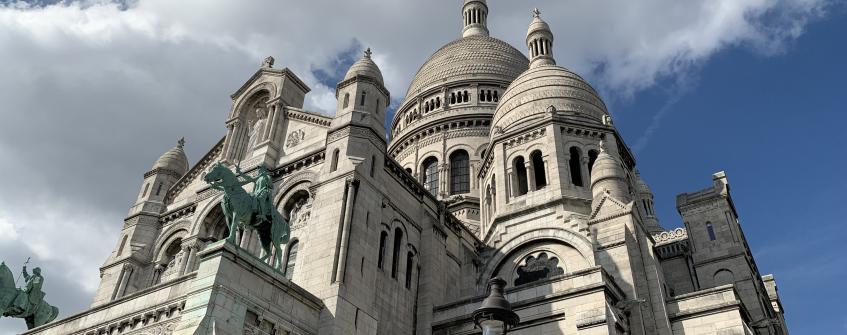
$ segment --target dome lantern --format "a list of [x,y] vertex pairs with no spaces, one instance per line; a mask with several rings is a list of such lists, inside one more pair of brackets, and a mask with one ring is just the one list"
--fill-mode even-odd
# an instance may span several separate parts
[[485,0],[465,0],[462,11],[463,21],[463,26],[462,37],[475,36],[489,36],[489,32],[487,26],[487,20],[488,8]]
[[541,12],[537,8],[532,11],[533,15],[533,19],[529,26],[526,38],[526,43],[529,50],[530,60],[530,69],[542,65],[556,65],[555,60],[553,57],[553,35],[548,24],[540,17]]

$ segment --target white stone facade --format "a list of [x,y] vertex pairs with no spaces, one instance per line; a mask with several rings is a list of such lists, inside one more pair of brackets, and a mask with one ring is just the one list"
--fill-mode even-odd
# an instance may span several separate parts
[[[653,195],[635,168],[635,158],[615,128],[601,98],[581,77],[556,64],[552,51],[554,36],[536,11],[527,34],[527,57],[512,46],[487,35],[488,4],[482,0],[466,0],[462,8],[462,37],[440,49],[420,68],[388,129],[383,126],[390,95],[368,50],[337,86],[338,107],[334,118],[302,109],[309,88],[290,70],[274,68],[272,57],[233,94],[226,135],[190,169],[181,144],[164,154],[145,176],[113,251],[101,269],[101,283],[89,310],[27,332],[39,334],[477,334],[470,317],[486,295],[486,280],[496,276],[507,280],[506,296],[521,319],[513,334],[788,334],[774,276],[759,273],[741,228],[725,173],[714,174],[711,188],[677,196],[677,206],[686,227],[664,232],[653,209]],[[220,206],[222,195],[201,181],[205,170],[217,161],[254,173],[259,164],[270,169],[274,182],[274,204],[291,225],[291,240],[281,251],[281,264],[263,264],[256,235],[239,231],[234,245],[221,240],[229,234]]]

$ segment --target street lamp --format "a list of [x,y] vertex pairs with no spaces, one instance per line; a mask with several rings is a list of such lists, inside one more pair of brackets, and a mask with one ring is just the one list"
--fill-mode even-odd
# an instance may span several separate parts
[[482,328],[482,335],[497,335],[506,334],[508,330],[516,326],[520,320],[517,314],[512,311],[509,301],[505,299],[503,292],[506,282],[498,276],[489,280],[489,296],[483,300],[481,307],[474,311],[472,316],[475,326]]

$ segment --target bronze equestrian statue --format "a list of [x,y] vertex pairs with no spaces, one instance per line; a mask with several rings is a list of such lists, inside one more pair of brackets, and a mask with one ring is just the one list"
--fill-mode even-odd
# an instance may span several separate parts
[[[233,172],[222,163],[215,163],[202,178],[212,188],[225,192],[221,207],[229,227],[228,242],[235,242],[235,233],[238,228],[249,228],[255,230],[258,234],[264,253],[260,260],[266,261],[273,253],[277,271],[281,266],[281,245],[289,242],[289,224],[275,208],[272,203],[273,185],[269,172],[261,164],[258,169],[258,175],[254,178],[241,173],[240,168],[236,167],[237,174]],[[250,183],[254,183],[254,189],[252,194],[245,191],[242,186]]]
[[43,325],[52,321],[58,316],[58,308],[50,305],[44,299],[45,294],[42,289],[44,278],[41,274],[40,268],[34,268],[31,276],[24,265],[22,273],[27,285],[20,289],[16,287],[14,277],[11,271],[4,263],[0,263],[0,314],[6,317],[21,318],[25,319],[28,329],[31,329]]

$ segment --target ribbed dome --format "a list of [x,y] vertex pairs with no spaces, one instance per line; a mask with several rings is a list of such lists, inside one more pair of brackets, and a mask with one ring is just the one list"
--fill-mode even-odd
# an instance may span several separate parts
[[[503,95],[493,117],[492,127],[506,131],[521,123],[529,121],[541,116],[551,110],[550,105],[558,112],[567,112],[581,114],[600,122],[603,116],[608,114],[606,107],[596,91],[583,79],[578,75],[564,68],[553,65],[539,65],[528,70],[515,79]],[[492,136],[498,132],[494,131]]]
[[465,79],[484,80],[490,79],[501,81],[510,82],[522,72],[528,68],[528,59],[519,51],[507,43],[492,37],[476,35],[462,38],[449,43],[438,50],[421,66],[411,83],[406,94],[405,100],[409,100],[426,89],[453,81]]
[[359,76],[368,77],[372,78],[376,80],[381,84],[383,84],[383,77],[381,71],[377,65],[372,61],[371,57],[371,53],[370,49],[367,49],[364,56],[357,61],[350,67],[345,76],[343,80],[347,80],[353,78],[358,75]]
[[164,153],[156,162],[152,168],[152,170],[159,169],[167,170],[178,173],[181,176],[185,174],[188,170],[189,165],[187,159],[187,157],[183,149],[184,144],[184,140],[180,139],[177,146]]

